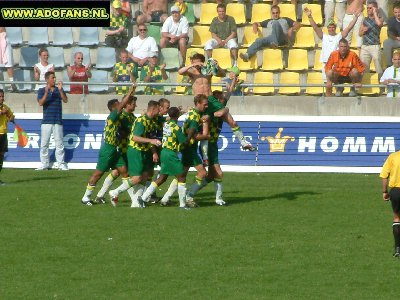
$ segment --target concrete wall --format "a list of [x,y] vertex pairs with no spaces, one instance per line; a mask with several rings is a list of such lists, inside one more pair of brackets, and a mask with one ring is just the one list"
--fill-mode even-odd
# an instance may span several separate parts
[[[346,97],[334,98],[299,96],[247,96],[243,97],[231,97],[228,105],[232,114],[237,115],[281,115],[328,116],[400,116],[400,103],[399,99],[389,99],[385,97],[363,97],[355,98]],[[69,103],[65,104],[63,110],[64,114],[78,114],[83,113],[100,114],[107,113],[107,109],[106,105],[107,101],[113,98],[119,98],[114,95],[91,94],[85,97],[78,95],[68,95],[69,99]],[[36,94],[7,93],[5,96],[5,102],[12,108],[15,113],[41,113],[43,109],[37,105]],[[193,96],[167,95],[166,98],[170,100],[173,106],[182,106],[184,111],[193,106]],[[138,95],[138,106],[135,112],[140,112],[146,108],[146,105],[149,100],[158,100],[161,96],[146,96]]]

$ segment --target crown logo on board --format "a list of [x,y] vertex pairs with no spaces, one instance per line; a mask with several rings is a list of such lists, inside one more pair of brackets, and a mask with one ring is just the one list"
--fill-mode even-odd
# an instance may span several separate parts
[[286,142],[290,140],[291,141],[293,142],[295,139],[294,137],[288,136],[282,136],[282,134],[283,128],[279,128],[277,134],[276,133],[275,137],[269,136],[265,137],[261,137],[261,141],[265,141],[266,140],[269,142],[270,146],[270,152],[284,152],[285,150]]

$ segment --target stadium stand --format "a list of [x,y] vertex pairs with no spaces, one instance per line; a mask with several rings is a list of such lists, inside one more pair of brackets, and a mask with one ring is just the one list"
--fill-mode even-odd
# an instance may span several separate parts
[[[243,3],[228,3],[226,7],[226,14],[233,17],[234,18],[236,23],[238,26],[242,25],[246,23],[245,6]],[[214,16],[218,15],[217,14],[215,10],[214,12]]]
[[201,10],[199,24],[204,25],[210,25],[214,17],[218,16],[217,15],[216,9],[217,5],[216,3],[201,3]]
[[[16,69],[15,71],[14,69],[14,81],[33,81],[33,70],[20,69]],[[16,84],[17,91],[20,92],[31,92],[33,89],[33,85],[31,84],[22,83],[20,84]]]
[[48,27],[29,27],[28,32],[29,32],[28,45],[33,46],[45,46],[49,44]]
[[[280,74],[280,84],[300,84],[300,78],[299,73],[295,72],[283,72],[281,73]],[[278,91],[278,93],[283,94],[290,94],[288,95],[296,94],[300,94],[301,90],[300,87],[293,87],[295,86],[289,87],[283,87],[281,86]]]
[[20,47],[20,52],[19,67],[22,68],[32,68],[33,70],[33,66],[37,63],[38,63],[39,58],[38,57],[38,52],[39,48],[37,47],[22,47],[21,49]]
[[286,69],[290,71],[304,71],[308,70],[308,53],[306,49],[290,49],[289,51],[288,60],[288,64]]
[[[104,83],[109,82],[109,74],[107,71],[103,70],[98,70],[94,69],[91,71],[92,75],[92,77],[88,79],[90,83]],[[92,93],[105,93],[109,92],[109,87],[106,85],[89,85],[89,92]]]
[[79,40],[78,44],[81,46],[95,46],[99,45],[99,32],[97,27],[81,27],[79,33]]
[[64,56],[64,49],[61,47],[47,47],[47,48],[49,55],[49,63],[54,65],[55,69],[61,69],[65,67],[66,66]]
[[283,55],[282,50],[278,49],[265,49],[264,48],[262,58],[263,56],[261,68],[263,70],[270,71],[274,71],[281,70],[284,68],[283,61]]
[[166,65],[166,70],[171,71],[175,71],[181,66],[181,62],[182,58],[180,56],[179,50],[176,48],[164,48],[162,49],[161,50],[161,55],[160,64],[165,63]]
[[110,47],[98,47],[97,52],[96,69],[100,69],[111,70],[114,66],[116,62],[116,52],[114,48]]
[[74,42],[73,37],[72,28],[70,27],[54,27],[53,30],[53,34],[52,45],[55,46],[64,46],[64,47],[73,45]]
[[257,3],[252,5],[252,11],[251,20],[251,24],[258,22],[260,22],[271,18],[271,4],[265,3]]
[[23,41],[22,28],[20,27],[7,27],[6,30],[8,39],[12,47],[16,47],[21,46],[23,45]]

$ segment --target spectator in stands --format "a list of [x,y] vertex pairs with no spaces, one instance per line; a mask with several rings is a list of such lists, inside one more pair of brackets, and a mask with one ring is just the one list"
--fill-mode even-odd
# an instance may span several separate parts
[[248,48],[246,53],[241,53],[240,57],[246,62],[260,50],[268,47],[272,48],[276,48],[280,46],[287,46],[292,38],[292,34],[298,30],[301,26],[301,24],[289,18],[285,17],[281,18],[280,15],[280,7],[275,5],[271,7],[271,12],[272,18],[261,22],[257,22],[253,24],[253,30],[255,34],[258,30],[258,26],[265,27],[271,30],[271,33],[265,37],[259,38]]
[[387,85],[387,97],[395,97],[399,98],[400,96],[400,52],[394,52],[393,56],[392,57],[392,66],[388,67],[384,72],[380,79],[380,83]]
[[55,152],[56,163],[53,167],[64,171],[68,170],[67,166],[64,161],[63,127],[62,112],[62,103],[67,103],[68,99],[62,88],[63,84],[60,80],[56,87],[56,78],[54,72],[49,71],[45,74],[46,86],[38,90],[37,100],[39,105],[43,107],[43,117],[41,127],[40,150],[40,154],[41,166],[35,170],[47,170],[50,166],[49,150],[50,138],[53,134],[56,149]]
[[388,33],[388,39],[385,40],[383,44],[383,50],[386,60],[387,66],[390,66],[392,63],[392,59],[393,49],[395,48],[399,48],[400,46],[400,2],[398,2],[394,4],[393,10],[394,16],[388,19],[387,25],[389,26],[387,27]]
[[111,6],[111,10],[110,27],[106,28],[106,33],[105,42],[108,46],[116,48],[125,48],[128,42],[128,37],[127,32],[128,24],[129,20],[127,16],[123,13],[121,1],[119,0],[114,0]]
[[327,28],[328,33],[324,33],[321,28],[317,25],[312,16],[311,10],[306,7],[304,10],[308,18],[310,23],[318,37],[322,40],[322,44],[320,60],[322,64],[322,77],[324,82],[326,82],[325,65],[330,55],[333,51],[338,49],[340,39],[345,38],[356,22],[358,18],[358,15],[354,16],[353,20],[342,32],[336,33],[336,24],[332,18],[328,23]]
[[[11,82],[14,80],[13,76],[14,72],[13,67],[14,65],[12,48],[10,43],[7,37],[6,28],[4,27],[0,27],[0,64],[5,66],[4,67],[6,68],[8,77]],[[16,88],[14,84],[11,84],[12,89],[15,90]]]
[[[41,81],[45,82],[45,73],[49,71],[54,71],[54,65],[48,63],[49,55],[48,50],[45,48],[41,48],[39,51],[39,63],[38,63],[34,65],[34,77],[35,81]],[[35,90],[39,90],[38,89],[46,86],[46,84],[37,84]]]
[[[326,92],[326,96],[332,96],[332,88],[333,84],[353,83],[349,96],[353,97],[357,95],[355,88],[361,85],[362,77],[365,71],[365,67],[355,52],[350,51],[349,43],[346,39],[342,38],[339,42],[339,49],[332,52],[325,66],[325,70],[327,78]],[[343,91],[343,87],[336,88],[336,96],[338,97],[342,96]]]
[[335,14],[336,15],[337,21],[337,25],[340,30],[342,30],[343,26],[343,19],[346,11],[346,7],[347,5],[346,0],[325,0],[324,9],[325,22],[325,26],[328,27],[329,22],[334,19]]
[[158,47],[156,42],[154,38],[147,36],[147,28],[145,24],[138,25],[138,35],[134,37],[130,40],[126,49],[128,52],[130,58],[136,63],[140,66],[147,64],[148,59],[151,55],[158,54]]
[[124,83],[124,82],[128,84],[125,86],[116,86],[116,93],[119,95],[124,95],[128,93],[131,83],[135,82],[138,75],[138,67],[136,63],[131,62],[127,61],[129,60],[128,52],[125,50],[121,50],[119,55],[120,61],[115,64],[113,70],[113,82]]
[[361,48],[362,43],[362,39],[359,35],[358,33],[360,29],[363,19],[363,4],[365,0],[347,0],[348,5],[347,6],[346,12],[343,19],[343,28],[346,28],[353,21],[354,15],[358,15],[358,19],[356,23],[352,29],[349,32],[346,38],[350,45],[352,41],[353,33],[353,29],[357,32],[356,36],[356,40],[357,48]]
[[160,44],[160,48],[165,48],[169,46],[178,45],[183,61],[183,63],[186,59],[187,44],[188,40],[189,25],[188,21],[186,17],[181,15],[179,7],[175,6],[171,6],[171,16],[168,17],[162,26]]
[[[70,82],[87,82],[92,75],[90,70],[91,68],[90,62],[87,66],[83,65],[83,52],[76,52],[74,55],[74,65],[68,67],[67,72]],[[88,94],[88,85],[76,84],[70,84],[70,94]]]
[[376,1],[369,1],[367,5],[367,17],[365,17],[363,22],[360,28],[359,35],[362,36],[362,44],[360,54],[360,59],[364,64],[366,68],[366,72],[369,72],[370,69],[371,59],[373,59],[378,77],[382,76],[383,71],[382,64],[382,56],[380,38],[381,27],[383,26],[383,18],[380,17],[379,14],[378,6]]
[[213,38],[207,41],[204,48],[207,54],[208,58],[212,57],[212,50],[215,48],[230,48],[231,59],[234,66],[237,65],[238,50],[237,35],[237,26],[234,18],[230,16],[226,15],[226,6],[223,4],[217,4],[217,12],[218,16],[213,19],[211,23],[209,31],[210,31]]
[[241,85],[244,81],[239,79],[240,72],[241,72],[239,68],[237,66],[233,66],[233,67],[227,69],[227,77],[223,78],[222,81],[226,83],[226,89],[228,92],[230,97],[231,96],[242,96],[243,94]]
[[136,18],[137,24],[140,25],[146,23],[155,22],[159,22],[163,23],[168,16],[168,1],[166,0],[143,0],[142,12],[136,12],[137,17]]
[[[148,60],[148,64],[142,67],[140,74],[140,81],[145,82],[154,83],[161,82],[168,79],[168,76],[165,70],[166,63],[159,65],[158,58],[157,54],[153,54]],[[164,94],[163,86],[149,85],[145,87],[144,93],[147,95],[160,95]]]

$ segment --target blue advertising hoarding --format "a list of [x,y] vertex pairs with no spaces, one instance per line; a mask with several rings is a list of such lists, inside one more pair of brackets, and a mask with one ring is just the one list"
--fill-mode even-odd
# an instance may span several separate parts
[[[380,118],[342,117],[303,117],[295,119],[287,117],[249,116],[236,117],[246,137],[258,149],[253,152],[243,151],[228,125],[224,124],[218,143],[220,160],[221,165],[231,166],[230,170],[249,171],[253,169],[260,171],[276,170],[287,171],[318,171],[318,167],[325,167],[329,170],[341,170],[340,168],[363,171],[380,168],[389,154],[397,150],[400,145],[398,135],[400,131],[400,124],[397,118],[387,119]],[[64,116],[64,135],[65,159],[71,168],[94,168],[103,138],[104,121],[107,115]],[[29,136],[29,143],[25,148],[19,147],[13,139],[13,125],[9,125],[9,151],[6,155],[6,167],[36,167],[39,163],[40,131],[41,114],[20,114],[16,116],[19,123]],[[52,142],[49,149],[54,149]]]

